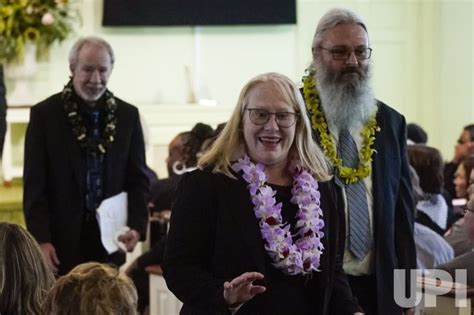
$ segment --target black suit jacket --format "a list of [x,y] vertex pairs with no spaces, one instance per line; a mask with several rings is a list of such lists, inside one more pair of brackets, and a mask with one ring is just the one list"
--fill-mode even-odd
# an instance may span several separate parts
[[[374,200],[373,207],[375,263],[375,270],[377,286],[379,314],[388,314],[399,315],[402,310],[396,304],[394,298],[394,278],[393,273],[394,269],[404,269],[408,275],[411,268],[416,270],[416,250],[413,236],[414,224],[414,208],[406,148],[406,124],[403,116],[383,103],[378,101],[378,110],[376,118],[380,131],[376,133],[374,147],[376,151],[373,157],[372,169],[373,193]],[[407,279],[406,285],[410,284]]]
[[6,90],[4,80],[3,65],[0,64],[0,160],[2,159],[2,155],[5,135],[6,131],[6,113],[7,109],[6,94]]
[[[66,271],[78,264],[79,254],[79,243],[82,218],[85,207],[86,163],[85,154],[75,139],[63,108],[60,92],[32,107],[25,142],[24,181],[24,210],[27,227],[39,243],[51,242],[55,247],[61,263],[60,270]],[[115,139],[105,155],[104,170],[104,199],[124,191],[128,192],[128,226],[138,231],[143,239],[146,234],[146,227],[148,218],[145,197],[150,187],[145,171],[145,157],[143,136],[137,108],[117,98],[117,129]]]
[[[175,205],[172,211],[171,221],[163,265],[164,275],[169,288],[184,304],[180,314],[224,314],[228,312],[223,297],[223,283],[249,271],[256,271],[265,274],[265,257],[266,253],[258,224],[258,220],[255,216],[246,183],[243,179],[233,179],[221,174],[214,174],[207,170],[198,170],[184,174],[179,186]],[[315,314],[327,314],[330,303],[337,304],[338,314],[351,314],[359,309],[353,298],[342,268],[342,259],[344,243],[344,228],[340,225],[341,217],[337,206],[333,199],[334,187],[331,183],[320,183],[321,202],[325,223],[323,242],[325,249],[321,257],[321,272],[315,273],[311,280],[311,293],[314,297]],[[262,305],[264,298],[262,293],[243,305],[237,314],[262,314],[264,310]]]

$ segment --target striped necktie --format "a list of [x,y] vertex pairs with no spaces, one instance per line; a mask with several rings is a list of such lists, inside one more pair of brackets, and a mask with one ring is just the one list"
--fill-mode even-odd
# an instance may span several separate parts
[[[372,240],[370,228],[366,189],[363,179],[354,183],[345,185],[346,199],[348,211],[349,245],[349,250],[353,253],[355,257],[361,260],[366,256],[372,245]],[[338,150],[344,165],[348,167],[356,167],[359,163],[359,155],[356,144],[354,140],[347,129],[342,129],[339,135]]]

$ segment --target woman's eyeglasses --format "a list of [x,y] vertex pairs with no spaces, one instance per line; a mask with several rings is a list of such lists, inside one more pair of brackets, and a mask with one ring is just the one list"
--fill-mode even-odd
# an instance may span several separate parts
[[245,108],[249,113],[249,117],[252,122],[257,125],[263,125],[267,123],[272,115],[275,115],[276,122],[279,127],[286,128],[290,127],[295,124],[297,119],[298,115],[297,113],[289,112],[270,112],[264,109],[252,108]]

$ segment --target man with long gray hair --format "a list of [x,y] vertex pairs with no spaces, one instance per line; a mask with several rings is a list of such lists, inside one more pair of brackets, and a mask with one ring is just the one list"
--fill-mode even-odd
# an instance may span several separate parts
[[342,191],[346,221],[346,235],[344,259],[344,269],[348,276],[350,286],[366,314],[382,314],[397,315],[414,313],[413,309],[402,308],[396,304],[394,296],[394,269],[404,269],[408,275],[410,270],[416,268],[416,254],[413,236],[413,204],[406,150],[406,125],[404,117],[374,97],[370,81],[372,69],[370,58],[372,53],[366,23],[353,12],[345,9],[332,9],[322,17],[317,27],[312,44],[313,61],[304,78],[304,96],[317,138],[334,170],[335,179]]

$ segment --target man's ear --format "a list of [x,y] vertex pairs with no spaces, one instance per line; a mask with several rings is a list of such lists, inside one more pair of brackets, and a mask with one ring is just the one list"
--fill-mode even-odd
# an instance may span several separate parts
[[312,47],[311,50],[313,58],[314,59],[316,59],[317,58],[316,49],[315,47]]

